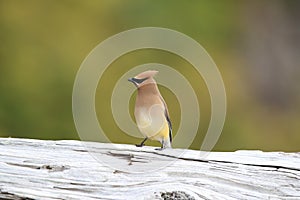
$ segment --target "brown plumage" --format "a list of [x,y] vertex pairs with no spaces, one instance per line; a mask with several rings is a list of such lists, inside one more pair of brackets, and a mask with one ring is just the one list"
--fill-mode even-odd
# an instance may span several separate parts
[[148,138],[152,140],[156,140],[160,141],[162,145],[161,149],[167,148],[167,147],[171,148],[172,136],[172,127],[166,103],[165,102],[158,89],[156,82],[153,77],[159,71],[150,70],[139,74],[133,78],[127,79],[135,84],[138,90],[138,94],[137,94],[134,114],[135,116],[137,125],[140,131],[146,138],[137,146],[143,146],[145,142]]

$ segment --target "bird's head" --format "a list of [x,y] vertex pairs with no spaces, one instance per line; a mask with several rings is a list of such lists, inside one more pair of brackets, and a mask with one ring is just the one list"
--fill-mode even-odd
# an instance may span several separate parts
[[144,85],[152,83],[156,83],[154,79],[152,78],[159,72],[154,70],[151,70],[143,72],[132,78],[130,78],[127,80],[131,82],[138,88]]

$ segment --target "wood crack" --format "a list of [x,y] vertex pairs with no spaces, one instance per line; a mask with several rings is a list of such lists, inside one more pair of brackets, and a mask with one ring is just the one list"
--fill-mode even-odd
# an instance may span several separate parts
[[76,200],[83,199],[114,199],[118,200],[127,199],[156,199],[208,199],[258,199],[299,199],[300,185],[300,158],[299,154],[292,153],[251,151],[223,152],[210,152],[210,156],[203,158],[199,156],[200,151],[176,149],[161,151],[155,151],[150,147],[136,148],[131,145],[81,142],[77,141],[46,141],[26,139],[0,138],[0,199],[22,199],[26,200],[37,199],[53,200],[62,199],[72,199]]

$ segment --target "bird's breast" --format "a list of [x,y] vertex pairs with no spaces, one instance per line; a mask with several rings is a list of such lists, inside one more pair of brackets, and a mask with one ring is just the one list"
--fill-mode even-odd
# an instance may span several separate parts
[[137,124],[139,127],[148,126],[151,124],[151,115],[150,117],[149,113],[146,108],[140,108],[135,110],[135,116]]
[[161,105],[157,104],[158,105],[153,105],[150,107],[139,107],[135,109],[135,116],[137,125],[142,134],[150,138],[158,134],[161,130],[165,128],[166,124],[167,123],[164,115],[164,111]]

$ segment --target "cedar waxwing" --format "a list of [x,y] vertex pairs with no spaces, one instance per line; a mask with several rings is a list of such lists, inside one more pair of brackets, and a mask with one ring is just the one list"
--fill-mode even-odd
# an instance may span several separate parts
[[158,89],[156,82],[152,77],[159,72],[150,70],[139,74],[133,78],[127,80],[131,82],[136,86],[138,90],[135,107],[134,113],[137,125],[140,131],[146,138],[139,144],[135,146],[142,147],[148,138],[152,140],[158,140],[162,145],[161,149],[167,148],[171,148],[172,136],[172,125],[170,120],[168,111],[167,106],[165,102]]

